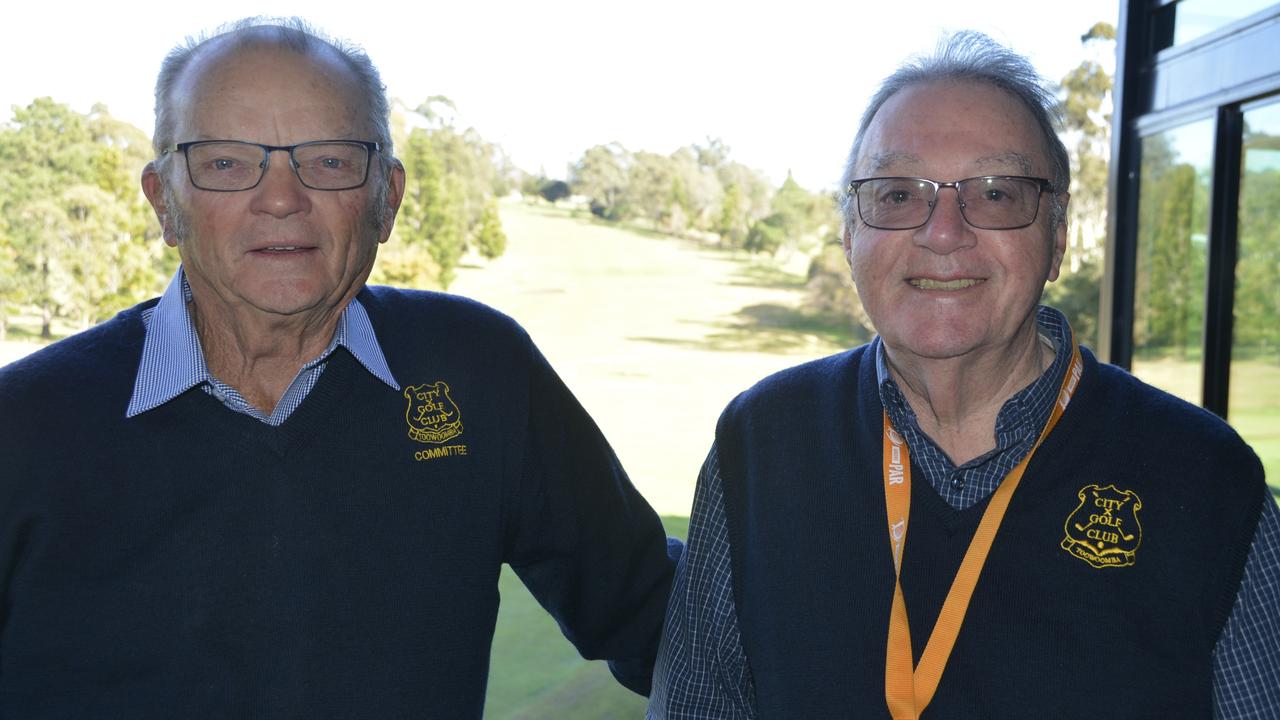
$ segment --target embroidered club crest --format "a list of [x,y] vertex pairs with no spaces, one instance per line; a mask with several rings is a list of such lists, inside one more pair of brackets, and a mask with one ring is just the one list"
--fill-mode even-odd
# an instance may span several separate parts
[[1060,546],[1069,553],[1096,568],[1134,566],[1136,552],[1142,541],[1142,529],[1136,513],[1142,508],[1142,502],[1136,494],[1129,490],[1122,491],[1111,485],[1104,487],[1091,483],[1080,489],[1077,495],[1081,503],[1069,516],[1064,525],[1064,537]]
[[421,443],[443,443],[463,433],[459,407],[451,397],[449,385],[443,381],[437,381],[433,383],[406,387],[403,394],[407,401],[406,418],[410,438]]

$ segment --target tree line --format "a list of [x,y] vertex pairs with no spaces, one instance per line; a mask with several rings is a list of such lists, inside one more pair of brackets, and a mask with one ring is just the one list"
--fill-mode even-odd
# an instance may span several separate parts
[[[1143,139],[1142,180],[1139,203],[1139,247],[1134,328],[1134,340],[1139,354],[1146,359],[1175,358],[1180,360],[1199,359],[1204,321],[1208,255],[1211,241],[1210,214],[1212,179],[1203,158],[1184,157],[1168,134],[1156,134]],[[1280,290],[1274,280],[1280,276],[1280,164],[1270,158],[1280,157],[1280,137],[1245,125],[1243,132],[1244,155],[1238,209],[1238,240],[1232,325],[1233,359],[1280,362]]]
[[815,244],[822,235],[831,233],[839,225],[833,194],[807,192],[790,175],[776,189],[762,174],[730,158],[730,150],[720,139],[709,139],[703,144],[691,144],[668,155],[629,150],[617,142],[590,147],[568,170],[568,180],[550,179],[544,176],[527,177],[521,187],[525,195],[537,195],[554,202],[571,195],[580,197],[594,215],[606,221],[637,223],[657,231],[674,235],[714,238],[722,247],[744,249],[754,253],[775,253],[785,247],[792,248]]
[[1233,352],[1280,363],[1280,285],[1275,281],[1280,275],[1280,136],[1245,127],[1244,146],[1246,157],[1256,155],[1260,161],[1244,163],[1239,213],[1240,231],[1237,264],[1237,291],[1234,301]]

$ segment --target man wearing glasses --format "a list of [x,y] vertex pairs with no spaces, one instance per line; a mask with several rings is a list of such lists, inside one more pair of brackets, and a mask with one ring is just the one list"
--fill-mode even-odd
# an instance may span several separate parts
[[365,286],[379,244],[387,240],[405,187],[405,170],[392,154],[387,101],[377,71],[361,51],[323,39],[300,22],[246,23],[170,53],[157,81],[156,159],[143,171],[143,188],[182,264],[164,295],[0,371],[0,718],[481,718],[502,564],[510,564],[585,657],[609,659],[620,682],[646,693],[673,571],[660,522],[629,481],[599,431],[516,323],[477,303],[445,295]]
[[687,551],[679,566],[650,704],[652,718],[896,718],[1276,717],[1280,712],[1280,513],[1267,492],[1258,458],[1224,422],[1098,361],[1078,343],[1061,312],[1038,305],[1045,282],[1056,280],[1065,247],[1069,158],[1050,121],[1054,102],[1027,61],[979,34],[961,32],[941,45],[936,55],[903,67],[885,81],[863,117],[846,167],[844,246],[860,298],[879,335],[871,344],[771,376],[733,400],[722,416],[695,496]]

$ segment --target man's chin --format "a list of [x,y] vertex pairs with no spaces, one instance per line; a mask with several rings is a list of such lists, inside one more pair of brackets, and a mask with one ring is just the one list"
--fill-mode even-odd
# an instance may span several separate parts
[[294,316],[323,310],[327,304],[335,304],[337,300],[328,298],[328,294],[311,284],[294,282],[276,282],[260,287],[249,289],[241,295],[245,304],[259,312],[267,315]]
[[900,334],[893,338],[885,337],[883,339],[890,349],[899,352],[904,352],[924,360],[949,360],[963,357],[980,347],[982,343],[976,334],[952,325],[941,327],[916,327],[912,332]]

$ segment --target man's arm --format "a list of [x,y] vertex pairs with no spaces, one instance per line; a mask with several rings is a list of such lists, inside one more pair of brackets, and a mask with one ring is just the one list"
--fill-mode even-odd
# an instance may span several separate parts
[[651,720],[706,719],[746,720],[755,717],[754,682],[741,640],[733,594],[729,544],[722,485],[716,451],[714,446],[699,475],[686,550],[679,564],[668,610],[664,633],[653,678],[654,686],[647,714]]
[[615,677],[627,688],[647,696],[679,547],[675,540],[672,554],[659,518],[631,483],[599,429],[536,349],[530,351],[527,424],[521,456],[508,458],[507,476],[517,480],[504,502],[506,560],[584,658],[608,660]]
[[1214,685],[1215,717],[1220,720],[1280,718],[1280,509],[1267,490],[1263,509],[1245,567],[1238,596],[1214,652]]

